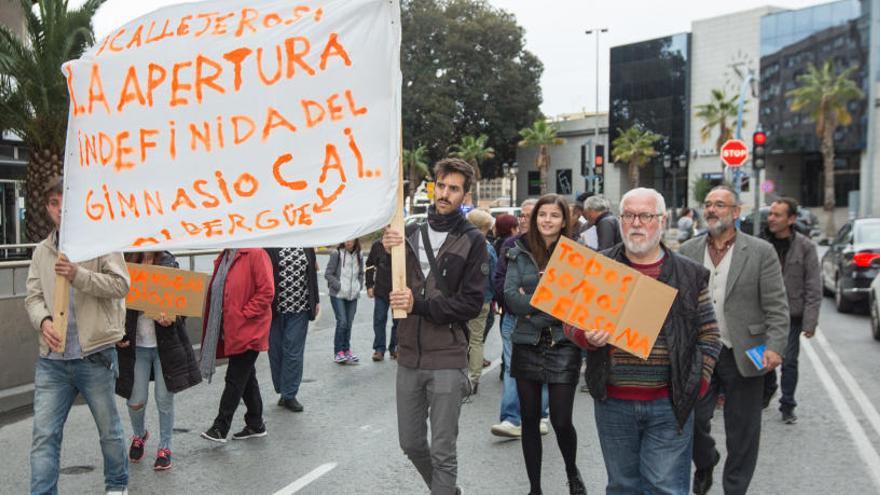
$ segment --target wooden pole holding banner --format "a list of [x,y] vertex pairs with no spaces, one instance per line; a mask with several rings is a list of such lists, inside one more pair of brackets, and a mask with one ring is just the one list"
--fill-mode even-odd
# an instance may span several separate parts
[[53,349],[55,352],[64,353],[68,322],[69,298],[69,282],[64,276],[56,275],[54,289],[53,314],[52,320],[54,331],[60,342],[59,348]]
[[[392,290],[401,290],[406,288],[406,279],[405,242],[400,245],[393,247],[391,252],[392,270]],[[399,232],[405,236],[404,211],[403,174],[403,158],[402,135],[401,138],[401,149],[399,163],[398,183],[395,214],[391,222],[391,228]],[[408,316],[406,311],[399,309],[394,309],[391,316],[395,319],[404,319]]]

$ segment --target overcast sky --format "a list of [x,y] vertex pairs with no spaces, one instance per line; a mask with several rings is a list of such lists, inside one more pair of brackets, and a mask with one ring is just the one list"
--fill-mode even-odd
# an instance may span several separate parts
[[[541,82],[543,94],[542,111],[549,116],[586,110],[593,111],[596,107],[595,88],[596,44],[595,35],[586,36],[584,30],[594,27],[606,27],[609,31],[601,35],[599,53],[599,110],[606,111],[608,106],[608,56],[610,47],[677,33],[689,31],[692,21],[767,5],[794,9],[827,2],[824,0],[739,0],[732,2],[697,0],[666,0],[662,2],[643,0],[553,0],[549,1],[527,0],[488,0],[491,4],[515,14],[518,22],[526,31],[527,49],[537,55],[544,64],[544,74]],[[108,0],[97,14],[95,28],[99,39],[120,25],[162,6],[183,2],[179,0]],[[83,0],[73,0],[73,4],[81,4]]]

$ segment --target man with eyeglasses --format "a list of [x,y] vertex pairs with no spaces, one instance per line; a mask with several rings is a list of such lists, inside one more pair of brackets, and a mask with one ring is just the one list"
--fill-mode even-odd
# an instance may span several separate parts
[[[679,252],[705,266],[710,272],[709,287],[723,344],[707,394],[697,403],[694,426],[694,493],[699,495],[707,493],[712,484],[713,468],[721,460],[711,433],[711,422],[720,388],[725,394],[724,413],[727,453],[723,474],[723,488],[726,495],[746,494],[757,463],[760,435],[764,374],[780,366],[788,337],[789,311],[780,263],[773,247],[765,241],[738,231],[734,220],[740,215],[740,200],[731,188],[722,185],[712,189],[705,198],[704,215],[708,228],[708,235],[689,240],[681,246]],[[760,370],[748,357],[747,350],[766,345]]]
[[620,202],[620,228],[624,242],[602,253],[607,256],[678,290],[676,297],[648,358],[644,360],[607,344],[609,333],[589,328],[585,335],[589,353],[587,375],[590,391],[595,400],[594,408],[598,434],[608,477],[607,493],[687,493],[689,488],[689,471],[692,454],[694,408],[700,394],[707,391],[720,346],[718,329],[708,289],[709,271],[700,264],[672,252],[661,243],[666,208],[664,198],[654,189],[638,188],[626,193]]

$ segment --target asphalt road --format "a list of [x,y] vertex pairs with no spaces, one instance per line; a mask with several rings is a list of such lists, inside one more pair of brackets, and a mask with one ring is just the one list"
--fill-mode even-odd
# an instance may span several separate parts
[[[175,467],[159,474],[151,470],[156,443],[150,440],[144,462],[130,465],[130,493],[305,494],[353,493],[374,494],[427,494],[418,475],[400,451],[397,441],[394,393],[395,361],[370,362],[372,301],[362,295],[353,332],[353,349],[362,356],[362,364],[341,366],[332,362],[333,317],[328,298],[323,297],[322,314],[309,332],[306,354],[305,380],[299,397],[306,411],[298,414],[276,407],[277,396],[271,387],[267,358],[262,355],[257,363],[269,433],[268,437],[219,445],[201,439],[198,434],[209,426],[217,409],[224,370],[220,369],[214,383],[201,385],[176,396]],[[880,493],[880,382],[880,343],[871,339],[867,314],[840,315],[827,298],[823,303],[820,334],[802,349],[797,412],[801,420],[795,425],[782,425],[775,405],[765,411],[760,459],[750,493],[779,494]],[[519,441],[493,438],[488,429],[498,418],[500,387],[497,368],[489,368],[478,391],[462,408],[459,442],[459,482],[465,494],[504,494],[529,491]],[[61,493],[99,493],[103,487],[102,462],[95,428],[86,405],[76,405],[71,412],[65,431],[62,459]],[[26,493],[28,489],[31,417],[0,426],[0,493]],[[603,493],[606,479],[593,418],[592,399],[580,392],[574,405],[579,447],[578,463],[591,493]],[[552,431],[544,440],[544,493],[567,494],[562,463]],[[497,324],[487,343],[487,356],[494,361],[501,355]],[[158,434],[158,419],[152,402],[148,406],[148,428]],[[131,432],[124,401],[117,400],[127,435]],[[723,448],[723,428],[717,416],[713,426]],[[234,428],[242,425],[243,406],[238,412]],[[722,493],[717,485],[711,493]]]

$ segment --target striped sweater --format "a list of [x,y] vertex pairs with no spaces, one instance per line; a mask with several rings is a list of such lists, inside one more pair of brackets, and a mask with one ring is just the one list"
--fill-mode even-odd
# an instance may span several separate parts
[[[661,330],[647,361],[616,348],[610,350],[611,369],[607,389],[609,397],[621,400],[641,400],[646,401],[669,397],[670,362],[665,331]],[[714,356],[718,355],[721,345],[718,335],[718,330],[708,289],[703,289],[699,296],[699,306],[700,324],[697,345],[703,353],[703,364],[700,396],[704,394],[710,381],[715,362]],[[648,276],[655,278],[659,276],[665,257],[658,262],[647,265],[631,264],[633,268]]]

